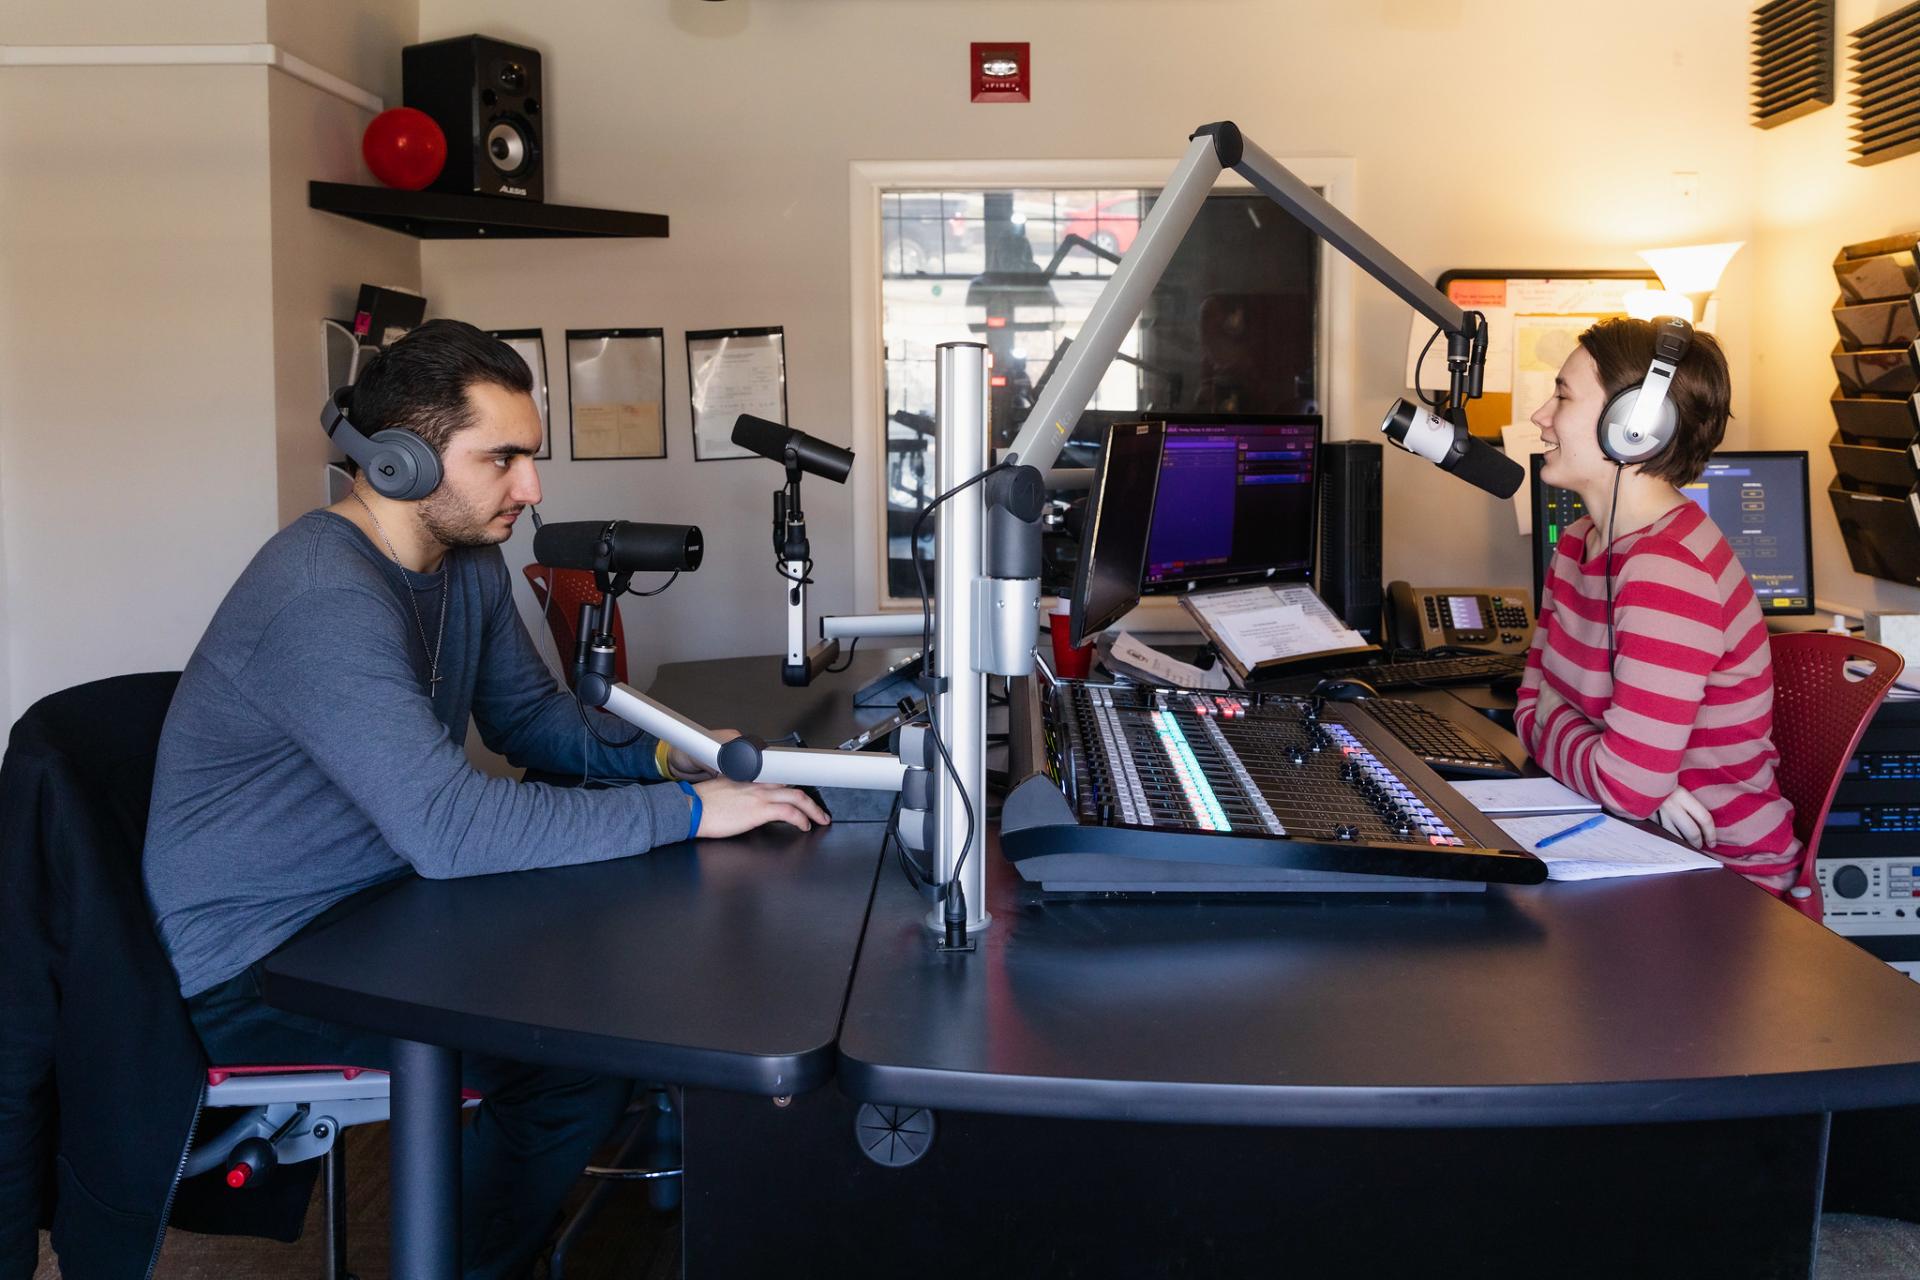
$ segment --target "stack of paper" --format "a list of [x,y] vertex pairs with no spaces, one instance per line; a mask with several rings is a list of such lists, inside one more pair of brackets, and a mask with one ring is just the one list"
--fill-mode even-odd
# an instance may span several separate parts
[[1206,670],[1179,661],[1148,646],[1129,633],[1122,630],[1102,657],[1103,662],[1115,672],[1153,684],[1190,689],[1224,690],[1230,687],[1227,672],[1219,664]]
[[1540,842],[1576,824],[1581,819],[1564,814],[1516,815],[1497,819],[1499,827],[1548,865],[1548,879],[1564,881],[1653,874],[1721,867],[1718,861],[1685,845],[1608,815],[1597,825],[1540,848]]
[[1351,629],[1308,587],[1263,585],[1254,587],[1181,596],[1181,601],[1224,655],[1244,674],[1266,665],[1319,654],[1371,649],[1364,637]]
[[1474,781],[1456,781],[1451,784],[1458,793],[1483,813],[1490,815],[1554,813],[1591,813],[1600,811],[1600,805],[1549,777]]

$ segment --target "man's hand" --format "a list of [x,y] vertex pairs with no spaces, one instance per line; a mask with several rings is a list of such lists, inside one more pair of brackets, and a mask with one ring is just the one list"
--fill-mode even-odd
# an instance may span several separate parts
[[697,837],[718,838],[737,835],[773,821],[790,822],[804,832],[815,824],[826,825],[830,820],[826,812],[802,791],[796,788],[760,783],[743,783],[716,776],[694,785],[703,806]]
[[1683,787],[1678,787],[1662,802],[1653,817],[1661,827],[1697,849],[1717,843],[1717,833],[1711,813],[1692,793]]
[[[696,782],[718,776],[716,772],[695,760],[677,747],[671,747],[669,753],[669,762],[676,778]],[[712,735],[722,743],[741,736],[739,730],[729,729],[714,730]]]

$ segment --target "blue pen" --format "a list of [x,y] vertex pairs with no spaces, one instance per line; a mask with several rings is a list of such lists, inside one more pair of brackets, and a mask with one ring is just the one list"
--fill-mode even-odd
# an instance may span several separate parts
[[1600,825],[1605,821],[1607,815],[1603,813],[1594,815],[1574,825],[1552,834],[1542,839],[1537,843],[1536,848],[1541,849],[1582,832]]

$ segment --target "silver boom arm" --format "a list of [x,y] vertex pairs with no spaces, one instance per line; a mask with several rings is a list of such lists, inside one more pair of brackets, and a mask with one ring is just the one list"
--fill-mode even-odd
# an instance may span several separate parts
[[1465,312],[1300,179],[1249,140],[1230,121],[1203,126],[1192,135],[1190,147],[1153,206],[1134,241],[1099,298],[1008,453],[1011,458],[1044,471],[1053,464],[1098,385],[1222,171],[1231,167],[1296,219],[1449,335],[1449,365],[1465,372],[1470,324]]
[[724,743],[703,727],[625,684],[612,684],[603,708],[678,748],[705,767],[738,780],[794,785],[810,785],[896,792],[901,789],[909,767],[896,755],[868,752],[757,746],[745,738],[738,749]]

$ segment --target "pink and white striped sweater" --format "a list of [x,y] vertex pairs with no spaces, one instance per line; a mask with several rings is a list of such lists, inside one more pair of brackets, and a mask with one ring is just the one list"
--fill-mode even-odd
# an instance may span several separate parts
[[1678,785],[1690,791],[1713,814],[1717,842],[1705,851],[1775,890],[1788,885],[1800,846],[1792,832],[1792,810],[1774,778],[1778,754],[1772,742],[1773,675],[1764,621],[1747,578],[1719,529],[1689,500],[1616,543],[1612,554],[1614,651],[1608,660],[1607,554],[1585,555],[1590,516],[1577,521],[1561,535],[1545,582],[1540,616],[1518,698],[1516,732],[1528,751],[1554,778],[1621,815],[1647,819]]

